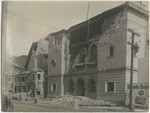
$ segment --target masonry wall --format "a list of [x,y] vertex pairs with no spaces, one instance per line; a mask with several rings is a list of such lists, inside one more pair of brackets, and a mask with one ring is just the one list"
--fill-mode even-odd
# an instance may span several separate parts
[[[124,11],[121,11],[115,15],[105,20],[104,19],[103,28],[103,35],[101,35],[99,39],[98,50],[98,70],[108,68],[112,68],[125,67],[126,65],[126,43],[127,25],[127,16],[126,9],[122,10]],[[111,46],[114,47],[114,56],[112,57],[109,56],[109,49]]]
[[[48,62],[47,64],[48,60],[48,54],[38,54],[37,56],[36,54],[37,64],[37,69],[43,69],[47,75],[48,66]],[[28,70],[31,70],[35,68],[35,59],[34,55],[31,55],[28,67]]]
[[[112,101],[116,101],[120,102],[125,103],[126,96],[125,91],[125,75],[126,71],[123,69],[119,69],[121,70],[111,71],[105,71],[91,74],[89,73],[80,74],[76,75],[77,74],[71,75],[66,75],[64,79],[65,91],[65,93],[72,95],[77,95],[78,86],[77,83],[79,79],[83,79],[85,83],[84,85],[85,89],[85,91],[84,92],[86,97],[89,97],[95,99],[105,100]],[[90,93],[89,88],[89,81],[92,77],[96,82],[96,92],[94,93]],[[115,91],[113,92],[106,92],[106,83],[108,82],[115,82]],[[74,83],[74,88],[73,92],[70,92],[69,89],[69,82],[72,80]]]
[[[48,79],[48,97],[52,97],[52,98],[57,96],[61,96],[59,95],[63,94],[63,82],[60,76],[62,76],[66,73],[68,72],[69,66],[69,41],[66,37],[64,33],[63,34],[61,30],[60,32],[54,33],[54,36],[50,36],[49,39],[49,43],[48,64],[48,77],[47,75]],[[55,92],[56,91],[51,91],[51,85],[54,83],[58,84],[57,85],[57,91]],[[52,62],[53,59],[55,64],[55,66]]]
[[[61,68],[62,62],[62,48],[63,50],[62,45],[62,38],[60,38],[58,39],[59,43],[55,44],[55,40],[57,40],[53,37],[50,37],[49,40],[49,49],[48,53],[49,51],[48,56],[49,54],[48,59],[48,75],[49,75],[61,74],[62,66]],[[53,58],[55,61],[55,66],[53,66],[52,61]]]
[[[73,96],[78,95],[78,91],[77,93],[78,87],[78,81],[79,79],[83,79],[84,81],[84,89],[85,87],[84,93],[85,95],[83,96],[89,97],[95,99],[96,99],[96,95],[97,97],[96,93],[97,91],[94,93],[90,93],[89,90],[89,80],[93,78],[95,81],[97,85],[97,74],[95,73],[91,74],[87,73],[82,73],[84,74],[77,74],[79,75],[74,74],[72,75],[68,75],[64,77],[64,87],[65,85],[64,89],[65,87],[64,91],[65,89],[65,94],[75,95]],[[69,90],[70,84],[68,83],[72,80],[74,84],[73,86],[73,90],[74,88],[73,92],[70,92]]]
[[[124,102],[125,100],[125,95],[126,97],[125,90],[125,70],[116,70],[118,71],[114,71],[102,72],[97,75],[97,99],[112,101]],[[106,83],[109,82],[114,82],[115,84],[115,91],[113,92],[106,92]]]
[[[47,88],[48,92],[47,97],[50,98],[54,98],[58,96],[60,96],[61,92],[61,84],[60,80],[61,82],[61,78],[58,74],[58,76],[49,76],[48,79],[48,90]],[[53,84],[56,84],[56,91],[52,91],[51,88],[52,83]]]
[[28,70],[31,70],[35,68],[35,57],[36,55],[37,65],[37,69],[43,69],[47,75],[48,71],[47,73],[48,68],[47,64],[48,60],[48,40],[46,39],[42,39],[38,41],[37,44],[37,48],[35,52],[35,56],[33,53],[33,51],[30,57],[29,63],[28,66]]

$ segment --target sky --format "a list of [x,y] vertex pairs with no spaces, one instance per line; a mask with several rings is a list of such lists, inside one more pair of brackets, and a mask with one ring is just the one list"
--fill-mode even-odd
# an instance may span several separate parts
[[[8,2],[7,11],[7,40],[6,44],[7,54],[8,55],[14,56],[27,55],[33,42],[37,41],[46,37],[50,33],[58,31],[62,29],[67,29],[74,25],[84,21],[87,19],[87,14],[88,2],[86,1],[82,2],[80,1],[76,2],[70,1],[65,2],[61,1],[36,1],[38,2],[22,1],[24,2],[18,1],[19,2],[10,1],[12,2]],[[120,2],[119,1],[113,2],[112,1],[102,2],[100,1],[94,2],[91,1],[89,7],[89,15],[88,19],[99,14],[107,10],[117,6],[125,2]]]

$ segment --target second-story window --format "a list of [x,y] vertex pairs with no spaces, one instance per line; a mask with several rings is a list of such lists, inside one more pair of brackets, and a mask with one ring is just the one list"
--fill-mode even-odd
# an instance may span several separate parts
[[38,80],[40,80],[40,74],[36,75],[38,76]]

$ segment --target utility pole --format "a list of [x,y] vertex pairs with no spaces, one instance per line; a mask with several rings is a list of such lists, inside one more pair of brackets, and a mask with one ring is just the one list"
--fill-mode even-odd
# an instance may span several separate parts
[[134,37],[135,35],[140,37],[140,34],[136,33],[135,33],[133,29],[128,28],[128,31],[132,33],[132,43],[128,42],[127,42],[130,46],[131,44],[131,63],[130,76],[130,111],[134,111],[133,97],[133,71],[134,57],[133,59],[134,55],[134,48],[138,47],[136,46],[138,45],[134,44]]

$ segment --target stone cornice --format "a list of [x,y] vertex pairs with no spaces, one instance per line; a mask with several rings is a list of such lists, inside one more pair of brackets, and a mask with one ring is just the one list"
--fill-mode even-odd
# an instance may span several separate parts
[[[100,69],[97,71],[90,72],[76,73],[68,73],[63,76],[70,76],[83,75],[94,74],[108,72],[120,71],[125,70],[123,71],[127,70],[130,70],[130,67],[121,67],[117,68],[110,68]],[[136,67],[134,70],[135,71],[137,71]]]

